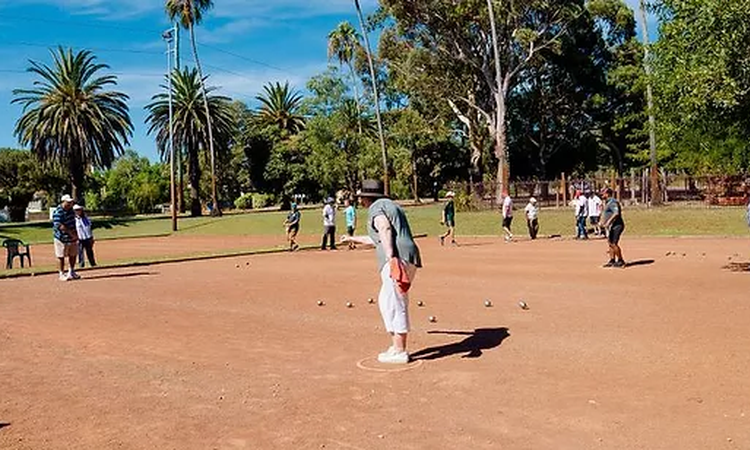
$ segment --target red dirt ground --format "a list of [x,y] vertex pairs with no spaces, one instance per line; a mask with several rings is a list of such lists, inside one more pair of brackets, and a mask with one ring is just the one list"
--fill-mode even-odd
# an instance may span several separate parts
[[[421,242],[426,266],[416,281],[411,301],[424,300],[425,308],[413,308],[412,351],[459,342],[468,337],[427,332],[486,330],[458,346],[448,346],[404,372],[382,373],[359,369],[357,363],[387,347],[376,307],[365,301],[377,291],[374,257],[371,251],[285,254],[156,266],[147,269],[91,272],[82,282],[60,283],[53,276],[0,281],[0,424],[1,449],[590,449],[750,449],[750,324],[749,274],[723,270],[730,256],[747,248],[744,240],[625,239],[626,256],[633,260],[656,259],[656,263],[619,270],[598,268],[604,259],[602,242],[540,241],[505,245],[495,241],[472,241],[460,248],[441,248],[432,240]],[[516,305],[522,298],[531,308],[526,312]],[[474,358],[461,358],[478,345]],[[483,299],[491,299],[495,306],[485,309]],[[437,315],[438,323],[428,323],[427,316]],[[351,310],[343,306],[349,299],[356,303]]]

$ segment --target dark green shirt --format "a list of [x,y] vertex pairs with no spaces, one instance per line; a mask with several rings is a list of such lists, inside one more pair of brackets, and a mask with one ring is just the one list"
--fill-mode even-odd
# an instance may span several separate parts
[[380,269],[389,261],[385,254],[380,237],[375,225],[375,219],[380,216],[385,216],[391,224],[392,230],[392,244],[397,257],[417,267],[422,267],[422,264],[420,252],[415,242],[405,213],[401,207],[391,200],[386,198],[382,198],[374,202],[370,207],[368,213],[368,233],[376,247],[379,265]]
[[617,215],[618,217],[614,219],[610,226],[620,225],[624,225],[624,221],[622,215],[622,209],[620,203],[614,198],[609,198],[604,208],[603,213],[603,219],[605,224],[612,216]]
[[455,210],[454,201],[450,199],[445,205],[444,209],[445,221],[449,223],[454,223],[455,221]]

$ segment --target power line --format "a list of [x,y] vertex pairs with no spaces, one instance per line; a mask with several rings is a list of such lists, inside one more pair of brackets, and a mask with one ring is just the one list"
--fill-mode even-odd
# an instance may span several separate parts
[[239,59],[243,60],[262,66],[278,71],[283,72],[289,74],[293,74],[286,69],[285,69],[257,60],[226,50],[210,45],[202,43],[199,43],[200,46],[222,53],[232,56]]

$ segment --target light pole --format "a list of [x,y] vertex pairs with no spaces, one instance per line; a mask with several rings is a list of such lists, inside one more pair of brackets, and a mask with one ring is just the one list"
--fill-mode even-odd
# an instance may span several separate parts
[[169,147],[170,169],[170,182],[171,212],[172,232],[178,231],[177,220],[176,189],[175,182],[175,161],[174,148],[173,125],[172,77],[172,57],[174,51],[172,47],[175,36],[175,30],[172,28],[164,32],[162,36],[167,45],[167,69],[169,113]]

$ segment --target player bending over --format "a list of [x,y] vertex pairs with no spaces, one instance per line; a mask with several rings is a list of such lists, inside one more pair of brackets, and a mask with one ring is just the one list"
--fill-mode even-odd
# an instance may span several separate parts
[[377,357],[380,363],[405,364],[409,362],[409,355],[407,351],[407,338],[410,328],[408,305],[408,292],[416,274],[417,269],[422,267],[420,252],[413,238],[408,220],[402,208],[384,195],[384,186],[382,182],[373,180],[365,180],[358,195],[363,206],[368,208],[368,236],[358,237],[342,236],[342,242],[376,246],[378,262],[381,279],[381,288],[378,300],[380,310],[386,331],[391,335],[392,344],[388,350]]
[[624,261],[619,243],[622,234],[625,228],[625,224],[622,215],[622,209],[618,200],[613,196],[613,192],[611,188],[605,188],[601,191],[605,201],[603,213],[603,218],[604,222],[602,226],[607,231],[609,247],[609,251],[610,261],[603,267],[612,267],[623,268],[627,265]]

